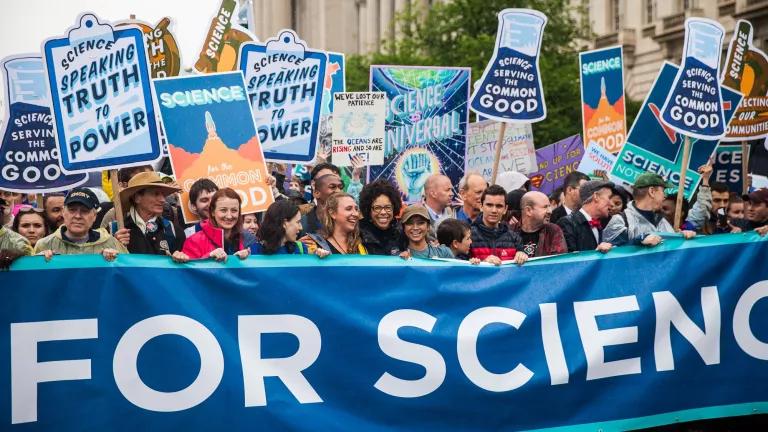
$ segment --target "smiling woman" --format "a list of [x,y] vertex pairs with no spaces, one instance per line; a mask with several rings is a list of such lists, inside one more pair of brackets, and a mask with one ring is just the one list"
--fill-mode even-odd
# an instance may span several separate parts
[[315,253],[319,249],[335,254],[354,254],[367,255],[368,253],[361,241],[359,227],[360,213],[357,204],[352,196],[343,192],[335,192],[328,198],[320,216],[323,223],[322,234],[308,234],[300,239],[308,248],[311,253]]
[[250,253],[249,249],[243,246],[241,211],[241,199],[239,194],[229,187],[218,190],[211,198],[210,205],[210,219],[201,222],[201,230],[190,237],[185,241],[182,252],[191,259],[203,259],[210,258],[222,262],[226,261],[228,255],[234,255],[241,259],[247,258]]

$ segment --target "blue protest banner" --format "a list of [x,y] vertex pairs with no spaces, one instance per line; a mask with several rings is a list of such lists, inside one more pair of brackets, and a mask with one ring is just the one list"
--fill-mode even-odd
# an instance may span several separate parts
[[464,173],[464,162],[468,117],[467,101],[469,96],[470,68],[460,68],[395,66],[374,66],[370,70],[370,92],[386,92],[388,101],[385,148],[383,165],[369,167],[368,181],[384,178],[393,182],[408,202],[416,202],[422,199],[424,184],[429,176],[436,173],[442,173],[449,177],[455,189]]
[[322,106],[324,84],[326,80],[327,56],[325,52],[309,50],[306,44],[291,30],[282,30],[276,38],[271,38],[265,43],[247,42],[240,47],[240,69],[244,74],[255,123],[258,127],[259,137],[267,160],[279,162],[289,162],[310,163],[315,157]]
[[700,18],[688,18],[685,24],[686,29],[682,63],[662,110],[662,120],[678,133],[701,139],[719,139],[725,135],[727,121],[724,116],[724,110],[718,71],[720,64],[721,49],[725,30],[718,22]]
[[32,54],[7,57],[1,63],[6,91],[6,107],[4,121],[0,122],[2,126],[0,150],[0,189],[23,193],[42,193],[66,190],[83,183],[88,179],[86,174],[67,175],[62,173],[59,164],[59,153],[54,136],[53,119],[50,109],[50,97],[42,57]]
[[[695,419],[762,413],[768,409],[767,377],[768,345],[764,342],[768,307],[768,241],[754,233],[709,236],[687,241],[671,236],[656,248],[622,247],[608,253],[586,252],[500,267],[422,260],[403,261],[395,257],[295,256],[254,257],[222,263],[203,261],[180,266],[163,257],[125,255],[108,264],[99,256],[56,256],[47,264],[42,257],[21,258],[3,278],[0,287],[0,387],[6,402],[0,405],[2,430],[111,431],[160,430],[261,430],[440,431],[478,430],[619,431]],[[728,266],[712,266],[712,257],[728,257]]]
[[623,58],[622,47],[618,46],[583,52],[579,53],[583,133],[583,139],[585,146],[589,147],[593,143],[614,154],[619,152],[626,138],[626,122],[624,96]]
[[157,160],[161,153],[151,92],[150,77],[143,31],[136,26],[127,26],[116,29],[88,12],[82,15],[64,37],[48,39],[42,46],[51,93],[56,135],[62,170],[67,173],[76,173],[144,164]]
[[[678,68],[667,61],[662,67],[628,135],[627,140],[611,170],[611,177],[630,185],[634,183],[636,177],[645,172],[653,172],[660,175],[677,188],[680,182],[683,144],[684,138],[661,120],[661,111],[659,107],[663,104],[672,87]],[[719,140],[700,140],[692,139],[690,159],[684,187],[685,198],[690,198],[698,186],[701,177],[696,170],[707,162],[714,152]],[[741,94],[722,86],[723,107],[726,122],[730,121],[742,98]]]
[[544,28],[547,22],[547,16],[535,9],[503,9],[498,15],[499,23],[493,57],[486,67],[482,77],[470,100],[470,108],[479,115],[502,122],[532,123],[546,118],[546,109],[538,62]]

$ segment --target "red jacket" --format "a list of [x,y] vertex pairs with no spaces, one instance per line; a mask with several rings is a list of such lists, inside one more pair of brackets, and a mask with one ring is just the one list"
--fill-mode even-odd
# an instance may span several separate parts
[[[223,248],[223,243],[224,235],[223,230],[212,225],[208,219],[201,223],[201,230],[186,239],[182,251],[192,259],[204,259],[208,258],[211,252],[218,248]],[[237,248],[235,252],[244,249],[241,237]]]

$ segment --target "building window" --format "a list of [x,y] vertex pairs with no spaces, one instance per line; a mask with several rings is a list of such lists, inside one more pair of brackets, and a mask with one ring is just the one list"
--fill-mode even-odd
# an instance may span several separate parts
[[621,26],[621,18],[619,6],[619,0],[610,0],[609,3],[610,10],[609,11],[609,15],[610,23],[609,28],[611,31],[618,32]]
[[644,24],[650,24],[654,22],[656,18],[655,14],[656,14],[656,0],[644,0],[644,9],[643,14],[644,12],[643,20]]
[[681,9],[682,12],[697,8],[697,0],[681,0],[681,3],[680,3],[682,10]]

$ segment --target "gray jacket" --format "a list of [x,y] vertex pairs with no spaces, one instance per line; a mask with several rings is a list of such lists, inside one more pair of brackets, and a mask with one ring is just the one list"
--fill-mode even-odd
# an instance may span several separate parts
[[643,216],[636,208],[633,200],[627,206],[623,213],[626,218],[626,224],[622,214],[614,215],[609,222],[603,232],[603,240],[611,243],[615,246],[620,246],[628,244],[632,244],[639,245],[646,236],[650,234],[662,232],[667,233],[674,233],[674,229],[661,214],[655,213],[656,217],[654,221],[650,221]]
[[688,214],[687,221],[694,225],[697,229],[702,229],[709,220],[710,218],[710,213],[712,206],[712,194],[710,186],[700,185],[696,201],[692,207]]

